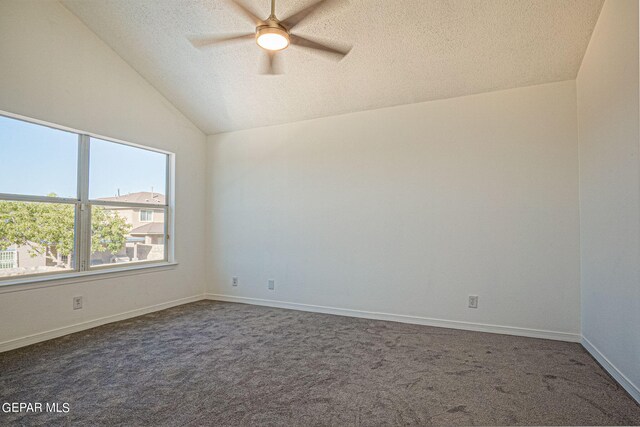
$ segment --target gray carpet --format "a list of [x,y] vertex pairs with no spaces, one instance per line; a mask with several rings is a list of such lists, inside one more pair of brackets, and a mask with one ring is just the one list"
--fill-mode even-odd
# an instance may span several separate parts
[[627,425],[640,424],[640,407],[606,374],[578,344],[309,313],[238,304],[202,301],[85,331],[51,341],[0,354],[0,402],[68,402],[71,410],[66,414],[0,414],[0,424],[50,425],[55,424],[92,425],[399,425]]

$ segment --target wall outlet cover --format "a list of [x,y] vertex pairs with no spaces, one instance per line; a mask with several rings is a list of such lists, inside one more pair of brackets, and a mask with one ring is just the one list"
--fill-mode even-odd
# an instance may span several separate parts
[[470,295],[469,298],[468,303],[468,307],[471,308],[478,308],[478,296],[472,295]]

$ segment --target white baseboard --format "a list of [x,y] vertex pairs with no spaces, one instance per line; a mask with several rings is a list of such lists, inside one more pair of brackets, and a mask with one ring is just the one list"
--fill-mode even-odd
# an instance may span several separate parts
[[272,300],[206,293],[205,298],[213,300],[266,306],[304,311],[337,315],[398,322],[456,329],[529,337],[555,340],[581,343],[581,335],[570,333],[505,326],[468,322],[447,320],[423,317],[365,311],[304,304]]
[[601,352],[584,336],[582,338],[582,345],[596,360],[640,405],[640,388],[636,385],[628,378]]
[[197,295],[191,297],[183,298],[167,302],[125,312],[92,320],[71,325],[39,333],[2,342],[0,342],[0,352],[7,351],[70,334],[114,322],[131,318],[177,306],[205,299],[205,295]]

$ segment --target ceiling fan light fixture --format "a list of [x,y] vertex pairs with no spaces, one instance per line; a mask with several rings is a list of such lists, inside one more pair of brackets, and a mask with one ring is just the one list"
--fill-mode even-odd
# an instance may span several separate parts
[[272,26],[264,26],[258,28],[256,32],[256,41],[259,46],[266,50],[273,51],[279,51],[288,47],[290,43],[288,32],[283,28]]

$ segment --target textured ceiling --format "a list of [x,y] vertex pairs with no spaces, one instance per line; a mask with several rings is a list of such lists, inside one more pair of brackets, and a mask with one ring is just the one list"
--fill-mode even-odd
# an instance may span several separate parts
[[[322,42],[334,41],[353,46],[351,53],[339,63],[294,46],[280,54],[286,74],[274,76],[260,74],[264,53],[251,41],[201,50],[195,49],[186,38],[228,33],[251,32],[253,26],[221,0],[62,0],[64,4],[207,134],[289,122],[324,116],[550,82],[575,78],[604,0],[341,0],[334,6],[317,10],[295,29],[298,34]],[[278,17],[284,17],[310,4],[315,0],[278,0]],[[260,16],[268,16],[269,0],[244,0]]]

